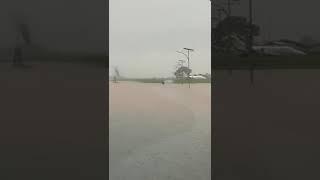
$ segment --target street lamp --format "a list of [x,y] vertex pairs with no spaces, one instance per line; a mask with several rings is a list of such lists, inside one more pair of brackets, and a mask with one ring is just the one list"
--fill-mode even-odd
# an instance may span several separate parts
[[[188,48],[184,48],[182,49],[187,50],[187,54],[183,52],[179,51],[176,51],[176,52],[184,55],[185,56],[186,56],[188,64],[188,68],[190,71],[190,50],[192,52],[195,50],[193,49]],[[189,89],[190,87],[190,73],[188,73],[188,77]]]
[[188,65],[189,70],[190,68],[190,63],[189,60],[190,62],[189,52],[192,51],[193,52],[195,50],[188,48],[182,48],[186,50],[187,50],[188,54],[187,53]]

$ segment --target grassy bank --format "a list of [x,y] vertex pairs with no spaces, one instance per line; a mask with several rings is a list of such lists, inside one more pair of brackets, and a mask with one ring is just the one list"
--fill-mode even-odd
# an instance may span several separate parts
[[[160,83],[166,79],[154,78],[144,78],[142,79],[123,79],[123,81],[131,81],[145,83]],[[211,80],[209,79],[192,79],[191,78],[190,83],[211,83]],[[178,84],[188,83],[188,80],[186,79],[184,80],[173,80],[173,83]]]

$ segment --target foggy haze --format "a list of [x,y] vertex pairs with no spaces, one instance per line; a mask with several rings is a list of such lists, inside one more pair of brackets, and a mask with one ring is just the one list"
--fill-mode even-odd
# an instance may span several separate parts
[[185,47],[196,49],[195,52],[191,53],[191,67],[194,73],[210,73],[211,66],[210,61],[211,42],[210,29],[211,25],[210,4],[210,0],[202,0],[198,1],[190,0],[164,0],[160,1],[152,0],[139,0],[135,1],[125,0],[109,0],[110,9],[109,13],[110,59],[110,67],[118,66],[121,75],[129,77],[164,77],[173,76],[174,68],[178,60],[186,58],[181,54],[175,52]]
[[[295,40],[299,40],[303,36],[307,35],[312,37],[317,40],[320,40],[320,24],[316,20],[320,13],[319,8],[320,2],[316,0],[308,0],[304,1],[298,0],[270,0],[266,1],[258,0],[257,1],[253,0],[253,22],[261,27],[261,39],[269,40],[273,40],[283,38]],[[239,5],[234,5],[232,9],[233,9],[233,15],[239,15],[243,16],[248,17],[248,0],[240,0]]]
[[16,35],[13,18],[19,16],[23,17],[28,24],[31,32],[31,38],[34,44],[56,51],[102,53],[106,52],[106,23],[107,15],[106,2],[102,1],[66,0],[68,1],[60,0],[30,0],[26,1],[20,0],[3,0],[0,9],[0,18],[1,24],[0,33],[1,37],[0,48],[9,48],[13,46],[15,42]]

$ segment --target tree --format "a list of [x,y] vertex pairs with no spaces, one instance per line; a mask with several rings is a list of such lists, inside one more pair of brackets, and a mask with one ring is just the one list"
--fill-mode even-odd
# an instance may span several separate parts
[[212,23],[215,25],[220,22],[223,18],[228,17],[232,15],[232,7],[235,5],[239,4],[240,0],[211,0],[212,14]]
[[183,66],[182,66],[176,70],[174,74],[175,75],[177,79],[182,79],[186,77],[191,74],[192,70],[187,67]]
[[217,27],[213,29],[213,48],[215,48],[215,50],[224,51],[241,50],[245,50],[245,47],[241,47],[244,46],[242,45],[247,43],[249,37],[252,29],[253,36],[258,36],[260,31],[260,30],[259,26],[255,25],[250,26],[250,24],[245,17],[235,16],[229,16],[231,17],[226,17],[225,19],[218,23]]

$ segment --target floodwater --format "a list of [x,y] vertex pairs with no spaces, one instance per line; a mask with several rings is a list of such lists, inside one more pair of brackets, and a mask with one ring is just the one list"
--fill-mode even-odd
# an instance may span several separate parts
[[302,70],[258,70],[254,72],[254,83],[250,85],[250,75],[249,71],[234,71],[230,73],[227,71],[217,71],[215,74],[215,82],[213,86],[213,99],[212,108],[214,140],[213,148],[214,156],[214,179],[221,180],[234,180],[245,179],[249,180],[264,179],[280,180],[287,179],[293,180],[310,179],[320,179],[318,171],[320,158],[320,133],[319,129],[320,125],[320,70]]
[[211,84],[192,84],[190,89],[187,84],[182,85],[176,84],[155,84],[128,82],[113,83],[109,81],[109,180],[148,180],[157,179],[165,180],[169,179],[182,180],[209,180],[211,177],[211,90]]
[[105,108],[105,95],[104,68],[94,68],[76,64],[60,63],[34,63],[30,69],[12,68],[10,64],[0,63],[0,105],[1,109],[0,116],[0,166],[1,168],[0,179],[14,179],[53,180],[58,179],[65,180],[69,179],[85,180],[90,179],[94,180],[105,179],[106,173],[106,163],[105,142],[103,137],[105,130],[104,126]]

